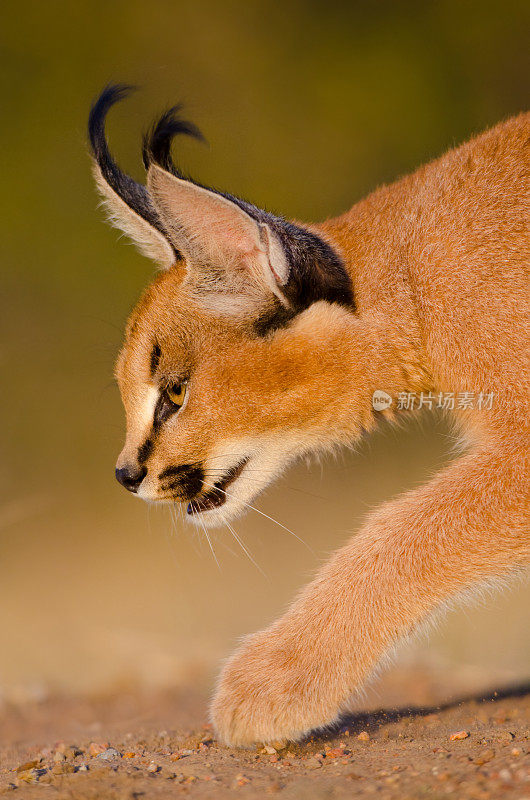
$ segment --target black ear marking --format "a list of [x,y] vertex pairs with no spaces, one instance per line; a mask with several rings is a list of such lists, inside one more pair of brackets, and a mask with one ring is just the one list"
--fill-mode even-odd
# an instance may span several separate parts
[[254,332],[259,336],[263,336],[277,329],[288,325],[296,315],[314,303],[321,300],[341,305],[352,311],[356,308],[352,282],[340,257],[330,245],[315,234],[283,219],[269,215],[268,223],[282,244],[289,266],[289,276],[287,282],[280,289],[288,303],[288,307],[283,306],[277,298],[255,321],[253,325]]
[[180,117],[181,106],[177,105],[167,111],[144,137],[143,156],[146,169],[153,162],[177,177],[213,192],[234,203],[258,223],[267,224],[282,244],[290,268],[288,282],[280,288],[289,304],[288,310],[276,301],[254,324],[257,335],[263,335],[275,328],[285,326],[298,313],[316,301],[323,300],[354,308],[354,297],[351,281],[340,257],[330,245],[314,233],[259,208],[247,201],[195,181],[183,173],[173,160],[171,154],[171,144],[174,137],[183,134],[204,142],[201,131],[192,123]]
[[283,245],[290,268],[288,281],[281,289],[292,308],[299,312],[313,303],[322,300],[354,308],[354,296],[352,283],[341,258],[331,246],[317,235],[292,223],[281,221],[282,225],[275,227],[275,231]]
[[277,297],[274,297],[270,305],[252,322],[252,330],[257,336],[262,337],[276,330],[287,326],[298,313],[294,310],[286,307],[281,303]]

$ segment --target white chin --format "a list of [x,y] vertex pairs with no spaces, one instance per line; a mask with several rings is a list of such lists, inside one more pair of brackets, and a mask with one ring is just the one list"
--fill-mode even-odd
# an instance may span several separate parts
[[[246,512],[263,489],[279,476],[295,457],[298,443],[284,436],[281,438],[275,437],[266,442],[258,442],[249,440],[227,443],[219,446],[220,453],[213,452],[208,460],[208,472],[211,476],[205,486],[206,492],[223,483],[223,479],[230,470],[241,469],[223,489],[224,500],[221,504],[201,509],[199,502],[196,512],[186,513],[186,519],[199,527],[215,527],[222,526]],[[239,464],[227,463],[224,454],[228,451],[234,453],[241,453],[242,459]]]

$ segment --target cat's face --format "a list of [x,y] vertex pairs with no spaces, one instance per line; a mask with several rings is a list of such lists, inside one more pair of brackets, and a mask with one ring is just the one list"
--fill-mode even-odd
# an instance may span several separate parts
[[341,328],[346,311],[323,302],[315,304],[285,327],[266,336],[257,336],[250,321],[243,322],[219,317],[195,304],[188,294],[176,269],[161,274],[145,293],[128,323],[125,341],[115,369],[126,414],[127,428],[126,441],[117,463],[118,480],[146,500],[182,503],[190,519],[214,525],[245,511],[246,505],[298,455],[328,447],[334,430],[340,438],[345,395],[350,391],[349,376],[342,368],[344,358]]
[[344,340],[345,321],[354,319],[351,281],[335,248],[315,229],[289,223],[236,198],[204,188],[184,178],[170,160],[170,142],[174,133],[198,134],[195,128],[170,113],[163,116],[144,145],[144,160],[148,169],[146,187],[136,183],[120,170],[110,155],[104,133],[105,112],[126,93],[123,87],[111,87],[104,91],[90,112],[89,131],[97,182],[113,222],[165,269],[145,293],[131,317],[116,371],[127,419],[127,440],[118,460],[116,476],[124,486],[144,499],[185,503],[189,516],[211,525],[236,514],[297,455],[331,446],[345,438],[346,418],[351,427],[352,406],[356,402],[349,349]]

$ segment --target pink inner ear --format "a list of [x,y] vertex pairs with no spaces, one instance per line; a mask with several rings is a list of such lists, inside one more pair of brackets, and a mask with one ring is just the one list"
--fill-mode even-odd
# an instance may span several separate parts
[[258,241],[259,243],[257,225],[255,231],[251,230],[243,230],[241,224],[234,224],[234,220],[228,215],[214,211],[213,215],[209,212],[200,222],[204,227],[204,235],[205,239],[210,240],[213,246],[221,247],[239,252],[243,256],[248,256],[259,250]]
[[233,296],[239,295],[241,301],[245,298],[266,298],[271,293],[276,295],[284,302],[279,286],[284,284],[288,275],[288,265],[281,245],[267,225],[258,223],[236,204],[220,195],[177,177],[153,164],[149,169],[147,183],[150,195],[172,243],[183,255],[190,273],[200,268],[196,275],[198,280],[204,279],[204,289],[223,293],[223,286]]
[[184,251],[202,252],[203,255],[216,256],[221,251],[231,260],[236,256],[248,257],[261,249],[259,228],[256,222],[235,204],[223,197],[167,173],[159,168],[151,167],[149,186],[155,204],[177,240],[175,244]]

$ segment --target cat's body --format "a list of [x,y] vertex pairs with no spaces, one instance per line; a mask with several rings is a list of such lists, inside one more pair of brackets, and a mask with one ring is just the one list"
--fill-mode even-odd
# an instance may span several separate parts
[[[358,314],[376,309],[395,321],[397,327],[408,329],[412,342],[417,337],[422,341],[418,349],[422,364],[437,390],[490,390],[505,394],[512,386],[522,390],[528,363],[523,337],[527,333],[530,262],[530,154],[529,150],[530,118],[528,114],[509,120],[390,186],[378,190],[341,217],[318,226],[340,247],[353,280]],[[525,394],[519,396],[512,411],[525,419]],[[498,416],[508,422],[506,403],[497,403]]]
[[[127,183],[109,156],[103,137],[103,115],[120,93],[110,89],[93,109],[90,127],[100,186],[116,222],[167,268],[148,289],[130,321],[117,372],[128,420],[126,444],[118,463],[118,478],[128,488],[149,499],[186,501],[189,515],[212,525],[241,512],[247,502],[297,455],[350,443],[382,415],[398,414],[402,398],[415,395],[416,405],[452,405],[467,445],[464,453],[429,483],[375,510],[354,538],[329,561],[281,619],[265,630],[247,638],[222,671],[211,711],[220,739],[236,744],[294,738],[334,721],[361,685],[396,644],[461,595],[527,565],[530,560],[528,517],[528,271],[530,261],[529,114],[512,119],[389,187],[383,187],[341,217],[313,226],[289,225],[229,196],[221,196],[184,180],[169,160],[169,140],[184,124],[166,117],[146,146],[147,190]],[[379,390],[393,400],[389,408],[375,412],[372,397]]]

